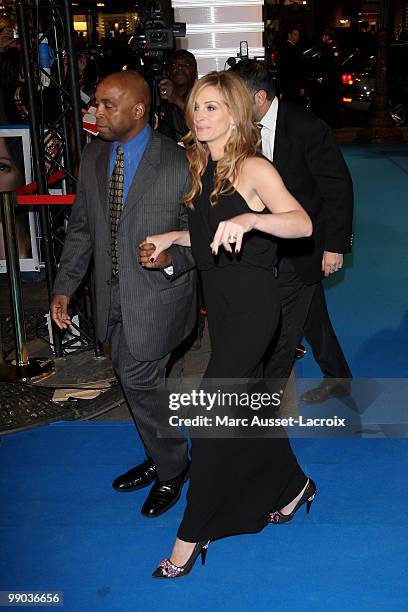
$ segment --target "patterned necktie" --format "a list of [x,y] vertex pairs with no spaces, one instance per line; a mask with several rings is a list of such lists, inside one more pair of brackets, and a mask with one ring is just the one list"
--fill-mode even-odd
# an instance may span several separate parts
[[123,207],[124,173],[124,163],[123,148],[119,145],[116,150],[117,154],[112,175],[110,182],[109,191],[110,217],[111,221],[111,250],[112,272],[112,277],[118,274],[117,240],[118,225]]

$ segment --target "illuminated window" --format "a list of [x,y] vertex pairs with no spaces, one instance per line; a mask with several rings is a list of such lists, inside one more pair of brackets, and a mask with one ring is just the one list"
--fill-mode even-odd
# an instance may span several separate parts
[[86,32],[88,28],[87,27],[86,15],[74,15],[74,30],[78,32]]
[[250,57],[264,57],[263,36],[264,25],[263,18],[263,0],[171,0],[175,15],[175,21],[187,23],[186,38],[177,38],[177,47],[188,49],[194,54],[197,60],[199,76],[213,70],[224,70],[226,60],[230,57],[235,57],[239,51],[240,41],[247,41]]

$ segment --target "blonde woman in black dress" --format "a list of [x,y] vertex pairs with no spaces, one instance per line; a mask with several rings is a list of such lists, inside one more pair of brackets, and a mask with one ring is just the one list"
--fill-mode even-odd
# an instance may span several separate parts
[[[290,239],[310,236],[312,231],[311,219],[288,191],[271,163],[258,155],[259,133],[252,121],[252,100],[241,79],[230,71],[209,73],[196,83],[187,102],[186,115],[189,132],[184,140],[192,178],[192,188],[184,200],[189,210],[189,232],[174,232],[146,238],[143,265],[148,268],[160,252],[174,244],[191,247],[197,267],[201,272],[207,311],[212,352],[204,379],[261,378],[262,360],[270,345],[279,322],[280,306],[274,283],[273,267],[276,259],[276,248],[271,236]],[[187,505],[170,558],[163,559],[152,576],[159,578],[177,578],[188,574],[200,552],[204,563],[209,541],[226,536],[259,531],[269,523],[288,522],[303,503],[309,508],[316,492],[314,482],[305,476],[292,452],[287,436],[282,437],[196,438],[192,440],[192,458]]]

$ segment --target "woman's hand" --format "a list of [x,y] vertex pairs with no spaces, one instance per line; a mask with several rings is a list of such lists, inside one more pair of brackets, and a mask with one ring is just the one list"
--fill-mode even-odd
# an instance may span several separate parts
[[213,255],[217,255],[220,245],[222,245],[226,251],[232,253],[233,251],[231,245],[235,244],[234,252],[239,254],[242,244],[243,235],[253,229],[257,217],[256,213],[244,213],[228,220],[220,222],[216,231],[213,241],[210,246]]
[[187,247],[191,247],[189,230],[179,230],[156,235],[148,236],[145,239],[139,246],[139,262],[144,268],[159,269],[168,267],[171,263],[171,255],[169,248],[173,245]]
[[144,241],[139,246],[139,262],[144,268],[159,269],[169,266],[171,263],[171,256],[168,250],[174,243],[177,238],[178,234],[177,232],[168,232],[165,233],[146,237]]

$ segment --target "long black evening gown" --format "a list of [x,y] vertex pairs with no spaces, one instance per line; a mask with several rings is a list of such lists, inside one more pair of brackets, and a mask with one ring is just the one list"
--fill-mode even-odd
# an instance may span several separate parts
[[[221,196],[215,206],[210,206],[210,194],[212,190],[216,163],[210,159],[202,179],[202,192],[189,212],[191,242],[197,268],[201,271],[212,351],[204,379],[237,378],[258,378],[262,376],[262,359],[271,342],[280,319],[280,307],[273,271],[276,255],[275,243],[269,236],[253,231],[245,235],[240,256],[231,256],[223,250],[215,259],[211,253],[210,245],[219,222],[249,211],[248,205],[238,192]],[[258,531],[267,524],[267,514],[283,507],[295,498],[306,484],[307,479],[297,462],[283,431],[283,437],[263,438],[192,438],[192,460],[186,510],[177,536],[185,541],[194,542],[214,539],[233,534]]]

